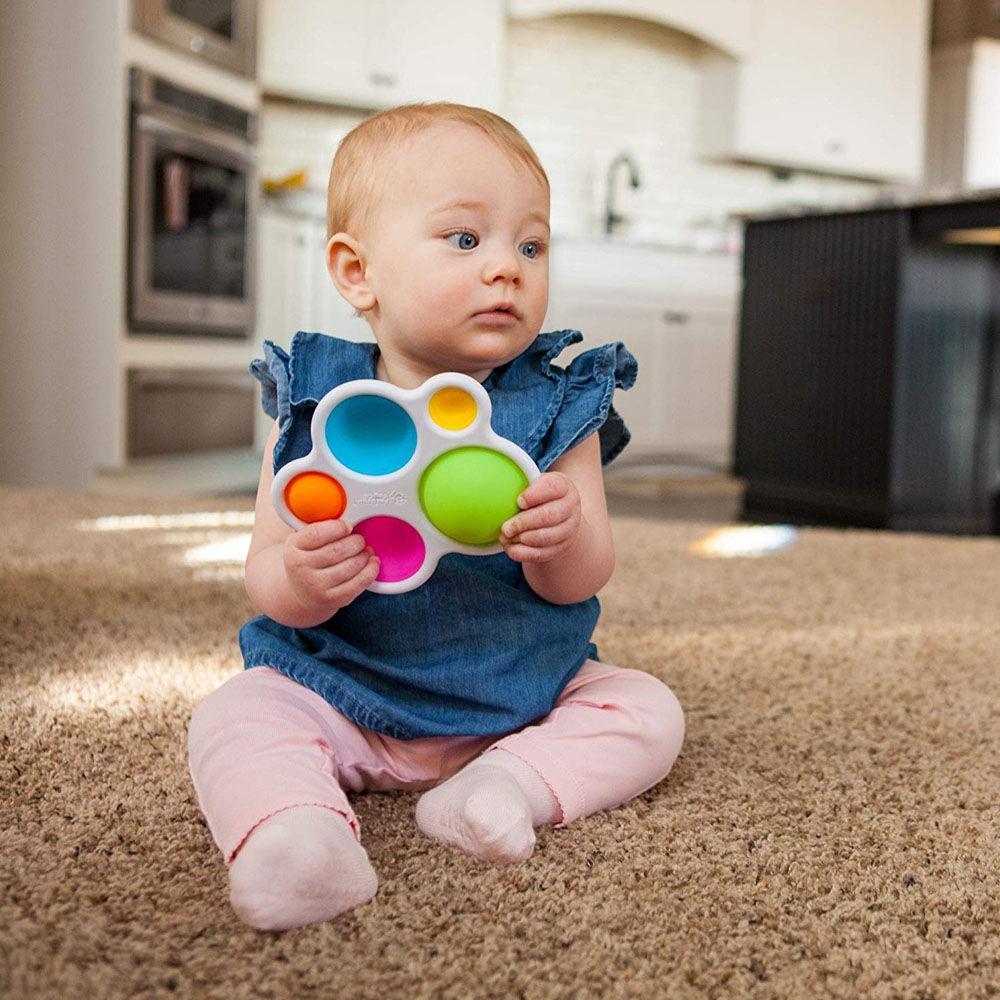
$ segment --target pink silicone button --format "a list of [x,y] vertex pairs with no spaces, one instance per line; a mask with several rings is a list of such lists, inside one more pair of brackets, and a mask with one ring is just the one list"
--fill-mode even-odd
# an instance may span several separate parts
[[377,582],[394,582],[406,579],[416,573],[423,564],[425,557],[425,544],[420,534],[407,522],[388,516],[375,516],[355,524],[354,531],[363,536],[381,561]]

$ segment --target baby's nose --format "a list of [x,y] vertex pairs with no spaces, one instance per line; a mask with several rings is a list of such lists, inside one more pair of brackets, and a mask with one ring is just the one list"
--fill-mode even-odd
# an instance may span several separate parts
[[485,270],[484,276],[488,282],[492,283],[499,278],[516,281],[520,279],[521,271],[517,255],[512,253],[506,254],[501,253],[492,257]]

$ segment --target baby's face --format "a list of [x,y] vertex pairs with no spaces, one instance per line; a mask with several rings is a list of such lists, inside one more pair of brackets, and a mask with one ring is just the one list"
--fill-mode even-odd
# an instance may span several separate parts
[[[394,154],[381,183],[381,195],[365,245],[367,260],[366,277],[377,301],[369,314],[382,354],[399,359],[412,373],[427,377],[440,371],[455,370],[483,379],[491,369],[517,357],[537,337],[547,309],[548,289],[549,196],[545,185],[523,164],[514,160],[479,129],[455,123],[440,123],[409,137]],[[503,303],[511,309],[505,314],[492,311]]]

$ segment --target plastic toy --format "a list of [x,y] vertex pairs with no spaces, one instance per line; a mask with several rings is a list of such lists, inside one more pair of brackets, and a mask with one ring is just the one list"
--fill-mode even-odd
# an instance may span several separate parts
[[445,553],[489,555],[504,551],[498,541],[501,525],[520,510],[515,499],[541,474],[530,456],[514,443],[496,434],[490,426],[492,407],[487,392],[478,381],[459,372],[446,372],[434,376],[415,389],[405,390],[380,380],[353,380],[337,386],[319,401],[311,421],[312,448],[308,455],[285,464],[275,476],[271,499],[281,519],[297,530],[316,520],[342,518],[364,537],[381,561],[378,578],[368,589],[376,593],[396,594],[415,589],[428,579]]

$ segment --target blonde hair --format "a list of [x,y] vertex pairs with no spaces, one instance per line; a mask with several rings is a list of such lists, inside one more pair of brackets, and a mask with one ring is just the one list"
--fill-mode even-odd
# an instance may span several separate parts
[[548,191],[549,182],[538,156],[518,129],[501,116],[482,108],[447,102],[405,104],[382,111],[366,119],[349,132],[340,143],[332,162],[328,187],[327,210],[327,239],[339,232],[349,232],[353,235],[368,228],[372,221],[378,188],[383,172],[378,161],[401,140],[437,123],[454,122],[478,128],[497,143],[502,150],[523,163],[534,173]]

